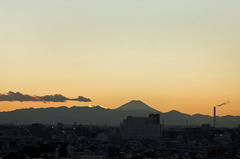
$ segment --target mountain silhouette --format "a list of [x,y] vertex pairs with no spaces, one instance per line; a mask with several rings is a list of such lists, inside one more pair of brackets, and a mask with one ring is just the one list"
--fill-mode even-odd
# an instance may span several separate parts
[[[142,102],[138,100],[133,100],[123,105],[116,109],[108,109],[98,106],[93,107],[83,106],[74,106],[70,108],[64,106],[53,108],[54,107],[45,108],[41,108],[33,109],[35,108],[24,109],[20,109],[12,111],[6,112],[0,112],[0,124],[8,124],[12,123],[25,124],[30,124],[38,122],[44,124],[56,124],[57,122],[61,122],[65,124],[73,124],[75,121],[79,124],[107,125],[119,126],[122,121],[129,116],[147,116],[151,113],[159,113],[161,122],[162,124],[164,120],[164,125],[180,125],[184,126],[188,125],[195,126],[199,126],[202,124],[213,124],[213,119],[211,116],[198,114],[191,115],[185,114],[175,110],[169,112],[163,113],[154,109]],[[231,128],[236,127],[240,124],[240,116],[231,116],[227,116],[219,117],[218,115],[216,118],[218,128],[219,127],[227,127]]]
[[143,110],[148,111],[152,113],[155,113],[160,112],[156,110],[147,105],[141,101],[139,100],[133,100],[117,108],[116,110]]

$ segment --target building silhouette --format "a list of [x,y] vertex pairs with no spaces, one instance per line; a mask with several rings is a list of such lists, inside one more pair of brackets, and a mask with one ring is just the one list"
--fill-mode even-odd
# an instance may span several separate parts
[[158,114],[149,114],[149,116],[147,117],[135,117],[129,116],[125,119],[123,121],[121,125],[120,126],[120,132],[123,139],[151,139],[160,138],[161,136],[161,130],[160,119],[160,115]]

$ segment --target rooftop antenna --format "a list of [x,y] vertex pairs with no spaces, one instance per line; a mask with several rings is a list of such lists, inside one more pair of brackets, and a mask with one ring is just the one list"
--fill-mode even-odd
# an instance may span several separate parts
[[213,125],[215,129],[216,127],[216,107],[220,107],[229,103],[230,103],[230,101],[226,101],[228,102],[225,102],[221,104],[214,106],[214,111],[213,109],[214,113],[213,115],[214,115],[213,121]]

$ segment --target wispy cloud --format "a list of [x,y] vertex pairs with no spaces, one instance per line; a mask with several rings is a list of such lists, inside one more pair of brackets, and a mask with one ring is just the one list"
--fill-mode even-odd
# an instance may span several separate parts
[[11,102],[16,101],[25,102],[29,101],[38,102],[45,102],[43,103],[52,102],[61,102],[72,101],[87,102],[91,102],[91,99],[83,97],[84,96],[78,96],[78,98],[69,98],[64,96],[60,94],[49,95],[41,96],[33,96],[25,94],[23,94],[19,92],[14,93],[16,92],[9,91],[7,94],[0,94],[0,101],[9,101]]

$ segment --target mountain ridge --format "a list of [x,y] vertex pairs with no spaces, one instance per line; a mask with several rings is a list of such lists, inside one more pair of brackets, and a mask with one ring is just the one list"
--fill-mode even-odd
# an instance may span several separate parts
[[[75,121],[82,124],[88,124],[90,123],[100,125],[108,125],[119,126],[123,119],[124,119],[128,116],[147,116],[152,113],[160,113],[161,122],[163,122],[167,125],[186,125],[187,122],[190,125],[200,126],[202,124],[212,124],[214,118],[208,115],[196,114],[191,115],[182,113],[178,111],[174,110],[164,113],[154,109],[144,103],[140,101],[133,100],[115,109],[110,109],[99,106],[90,107],[86,106],[73,106],[69,108],[65,106],[44,108],[38,108],[18,109],[13,111],[5,112],[0,112],[0,124],[4,124],[13,122],[17,121],[18,123],[25,124],[29,124],[37,122],[45,124],[51,124],[59,122],[70,124],[74,123]],[[237,127],[240,123],[240,116],[225,116],[221,117],[217,116],[217,126],[226,127]],[[137,107],[136,103],[141,104]]]

